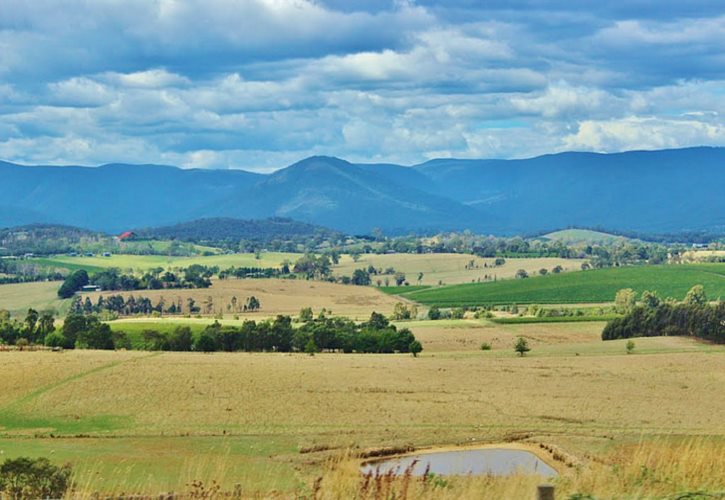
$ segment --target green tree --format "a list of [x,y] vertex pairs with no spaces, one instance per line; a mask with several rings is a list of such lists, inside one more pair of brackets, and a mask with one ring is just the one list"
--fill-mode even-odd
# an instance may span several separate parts
[[641,296],[641,300],[645,307],[652,309],[656,309],[662,303],[656,292],[652,291],[645,290]]
[[305,323],[313,321],[313,312],[311,307],[301,308],[299,315],[299,321]]
[[701,306],[707,304],[708,300],[703,286],[701,285],[695,285],[688,291],[685,297],[684,303],[688,305],[696,305]]
[[442,312],[441,314],[440,308],[436,306],[433,306],[429,309],[428,314],[428,318],[431,320],[439,320],[441,317]]
[[522,269],[518,269],[515,275],[516,280],[517,279],[525,279],[529,277],[529,275],[526,270]]
[[631,354],[634,351],[635,347],[635,342],[631,340],[628,340],[626,344],[626,350],[627,354]]
[[413,340],[409,345],[408,349],[413,355],[415,358],[423,349],[422,344],[417,340]]
[[518,337],[516,342],[514,346],[514,350],[520,355],[518,356],[524,356],[526,352],[528,352],[531,350],[525,337]]
[[71,475],[72,471],[70,465],[58,466],[51,464],[47,458],[35,458],[22,457],[6,460],[0,467],[0,496],[16,499],[35,498],[62,498],[71,485]]
[[64,299],[71,297],[84,286],[89,285],[89,278],[87,273],[85,270],[81,269],[70,274],[63,283],[58,291],[59,298]]
[[629,313],[633,309],[636,304],[636,295],[634,291],[630,288],[626,288],[618,291],[615,296],[615,309],[618,313],[625,314]]
[[310,336],[310,337],[307,341],[304,348],[305,353],[310,354],[308,355],[314,356],[315,353],[319,352],[319,349],[314,340],[314,337]]

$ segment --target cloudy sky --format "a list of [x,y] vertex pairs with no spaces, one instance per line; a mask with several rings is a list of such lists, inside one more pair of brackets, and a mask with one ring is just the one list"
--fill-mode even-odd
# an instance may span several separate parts
[[614,151],[725,144],[725,4],[717,1],[647,0],[484,0],[0,0],[0,159],[25,163],[90,165],[110,162],[161,163],[187,167],[273,170],[313,154],[335,155],[354,161],[385,161],[412,164],[436,157],[517,158],[565,150]]

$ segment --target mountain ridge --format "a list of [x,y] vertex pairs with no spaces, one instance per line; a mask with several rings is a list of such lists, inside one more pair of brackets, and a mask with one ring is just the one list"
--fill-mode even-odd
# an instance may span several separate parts
[[267,175],[240,170],[184,169],[168,165],[108,163],[98,167],[68,166],[29,166],[0,161],[0,226],[53,222],[112,232],[133,228],[171,225],[194,219],[217,217],[252,219],[284,217],[360,235],[379,227],[388,234],[468,229],[481,233],[500,234],[531,233],[551,227],[609,227],[620,230],[657,233],[700,230],[724,232],[725,226],[725,147],[706,147],[614,153],[566,152],[512,160],[488,159],[436,159],[410,166],[380,163],[354,163],[331,156],[311,156]]

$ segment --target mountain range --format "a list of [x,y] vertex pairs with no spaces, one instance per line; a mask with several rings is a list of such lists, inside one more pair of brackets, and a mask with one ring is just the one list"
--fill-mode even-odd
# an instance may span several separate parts
[[252,219],[284,217],[359,235],[378,227],[388,234],[469,229],[478,233],[507,235],[532,233],[569,226],[604,227],[617,230],[656,233],[697,231],[725,234],[725,148],[699,147],[695,148],[606,154],[569,152],[518,160],[480,160],[436,159],[412,167],[392,164],[356,164],[334,157],[313,156],[267,175],[238,170],[179,169],[171,166],[110,164],[94,167],[66,166],[26,166],[0,161],[0,227],[34,223],[59,223],[116,233],[133,228],[170,225],[194,219],[213,217]]

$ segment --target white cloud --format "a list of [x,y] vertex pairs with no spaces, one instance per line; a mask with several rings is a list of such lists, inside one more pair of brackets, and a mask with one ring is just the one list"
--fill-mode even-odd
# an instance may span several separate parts
[[563,150],[582,150],[606,152],[622,151],[636,149],[658,149],[705,145],[725,145],[725,124],[712,124],[694,120],[682,119],[669,119],[633,116],[628,118],[600,121],[585,121],[580,123],[577,133],[564,137]]

